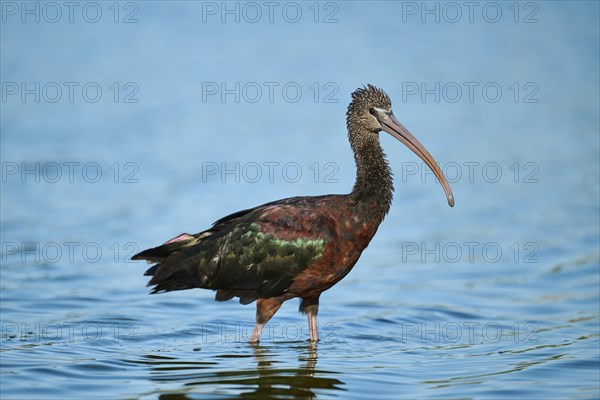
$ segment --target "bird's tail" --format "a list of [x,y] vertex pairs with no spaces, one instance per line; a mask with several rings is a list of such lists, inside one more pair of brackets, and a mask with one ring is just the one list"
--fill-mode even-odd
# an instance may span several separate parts
[[196,266],[191,262],[190,254],[197,251],[191,251],[193,246],[199,243],[199,239],[197,235],[192,235],[184,233],[168,241],[162,245],[149,249],[143,251],[133,256],[131,260],[145,260],[149,263],[156,263],[143,274],[146,276],[152,276],[151,280],[148,282],[148,286],[153,286],[151,294],[171,291],[188,289],[198,287]]

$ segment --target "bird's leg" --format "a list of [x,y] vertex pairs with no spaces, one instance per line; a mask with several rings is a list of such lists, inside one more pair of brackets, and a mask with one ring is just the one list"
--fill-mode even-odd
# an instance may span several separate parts
[[314,304],[306,308],[306,312],[308,317],[308,322],[310,334],[310,342],[316,342],[319,340],[318,333],[317,318],[318,308],[318,304]]
[[252,333],[249,343],[258,343],[263,329],[265,325],[272,317],[276,313],[283,303],[283,299],[276,297],[272,297],[274,298],[258,299],[257,301],[256,324]]
[[318,336],[317,313],[318,315],[319,296],[312,298],[303,299],[300,305],[300,311],[307,314],[310,339],[308,339],[312,342],[316,342],[319,340]]

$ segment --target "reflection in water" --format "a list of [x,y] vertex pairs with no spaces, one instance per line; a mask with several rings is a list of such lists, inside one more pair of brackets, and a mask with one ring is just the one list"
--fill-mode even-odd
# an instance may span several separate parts
[[[280,358],[276,346],[250,346],[252,354],[241,351],[228,354],[212,354],[209,361],[188,361],[169,356],[147,355],[141,360],[128,360],[128,362],[150,366],[150,380],[163,384],[161,390],[150,394],[159,394],[161,399],[192,399],[198,394],[202,395],[211,394],[215,396],[227,398],[261,398],[288,397],[312,399],[321,394],[342,390],[343,381],[330,377],[338,372],[317,370],[317,344],[309,343],[296,347],[286,347],[281,356],[288,355],[290,350],[297,350],[299,365],[295,367],[280,367],[290,361]],[[242,359],[254,357],[256,361],[255,367],[249,368],[249,364]],[[174,382],[179,382],[181,386],[168,388]],[[204,358],[198,357],[199,353],[193,353],[193,357]]]
[[343,384],[340,380],[324,377],[315,377],[315,371],[317,363],[317,345],[313,343],[309,343],[306,347],[304,353],[299,355],[300,366],[295,369],[281,369],[273,368],[273,359],[269,357],[269,349],[261,346],[254,346],[254,353],[256,357],[258,377],[257,383],[258,387],[252,392],[241,393],[239,397],[267,397],[275,395],[279,396],[288,395],[305,398],[314,398],[316,395],[313,389],[334,390],[339,389],[336,385]]

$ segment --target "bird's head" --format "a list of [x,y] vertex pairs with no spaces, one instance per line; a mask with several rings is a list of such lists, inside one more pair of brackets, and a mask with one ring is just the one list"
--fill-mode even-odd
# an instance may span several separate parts
[[348,108],[347,115],[347,123],[351,140],[363,141],[365,137],[352,137],[352,135],[375,135],[382,131],[384,131],[400,141],[421,158],[434,173],[441,184],[447,197],[448,204],[452,207],[454,206],[454,199],[452,191],[444,175],[434,159],[426,149],[395,117],[391,108],[391,101],[388,95],[382,90],[370,84],[365,87],[355,90],[352,94],[352,100]]
[[347,115],[348,125],[352,124],[359,125],[364,130],[375,133],[380,132],[383,128],[378,114],[391,113],[391,101],[388,95],[382,90],[371,85],[367,85],[367,87],[358,89],[352,93],[352,100],[348,108]]

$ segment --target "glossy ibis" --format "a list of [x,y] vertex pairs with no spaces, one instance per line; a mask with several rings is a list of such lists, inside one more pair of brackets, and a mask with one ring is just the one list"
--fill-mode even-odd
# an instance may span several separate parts
[[300,311],[307,314],[311,341],[318,341],[317,316],[320,295],[348,274],[375,234],[391,205],[393,193],[392,173],[379,142],[379,131],[385,131],[406,145],[426,163],[441,183],[450,206],[455,204],[450,186],[433,158],[423,146],[392,114],[390,97],[380,89],[369,85],[354,91],[347,113],[347,124],[349,140],[354,154],[357,170],[356,182],[350,194],[287,198],[234,213],[218,220],[208,229],[196,234],[182,234],[160,246],[146,250],[134,256],[134,260],[146,260],[154,265],[144,274],[152,277],[147,286],[153,286],[152,293],[198,288],[216,290],[216,301],[225,301],[237,296],[241,305],[257,301],[256,323],[249,342],[258,342],[264,326],[287,299],[301,298]]

